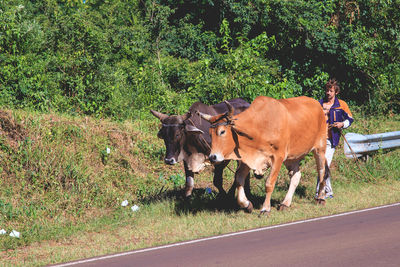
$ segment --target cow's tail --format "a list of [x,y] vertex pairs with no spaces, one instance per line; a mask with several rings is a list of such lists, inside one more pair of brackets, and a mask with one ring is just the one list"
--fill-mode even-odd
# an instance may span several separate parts
[[330,178],[330,168],[329,168],[327,160],[325,158],[325,165],[324,178],[325,182],[327,178],[328,179],[329,176]]

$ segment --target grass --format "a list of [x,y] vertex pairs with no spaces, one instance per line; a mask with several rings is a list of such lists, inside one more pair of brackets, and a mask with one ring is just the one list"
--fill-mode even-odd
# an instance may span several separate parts
[[[361,162],[360,166],[372,174],[373,178],[363,176],[354,162],[345,158],[341,145],[336,151],[332,165],[333,183],[335,198],[329,201],[325,207],[316,206],[313,201],[316,176],[315,165],[310,155],[302,164],[302,179],[295,195],[292,206],[287,212],[279,212],[274,208],[270,217],[257,218],[258,213],[247,214],[237,208],[236,203],[220,201],[212,184],[212,173],[210,168],[195,177],[195,190],[191,200],[183,200],[181,193],[184,181],[183,166],[164,166],[162,159],[165,152],[163,142],[156,138],[159,122],[153,118],[122,122],[115,122],[82,117],[69,117],[64,115],[31,113],[22,111],[2,111],[0,115],[0,229],[6,229],[9,234],[13,228],[21,233],[21,239],[12,238],[7,235],[0,235],[0,265],[13,266],[37,266],[180,241],[252,228],[260,227],[396,202],[400,201],[400,150],[380,151],[366,162]],[[397,114],[391,117],[365,118],[361,113],[355,112],[355,124],[348,131],[366,134],[399,130],[400,118]],[[284,197],[289,183],[286,170],[282,170],[271,203],[276,206]],[[264,196],[264,180],[251,179],[252,200],[256,209],[261,207]],[[233,173],[226,168],[224,175],[224,187],[228,190],[233,180]],[[133,213],[130,208],[135,203],[141,208]],[[127,198],[129,206],[123,208],[120,203]],[[234,170],[237,164],[230,162],[230,168]],[[207,187],[214,189],[210,194],[205,191]]]

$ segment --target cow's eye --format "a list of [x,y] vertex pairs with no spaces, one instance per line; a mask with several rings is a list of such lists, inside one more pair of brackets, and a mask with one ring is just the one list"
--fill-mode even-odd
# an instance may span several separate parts
[[221,130],[219,135],[221,135],[225,134],[225,130]]

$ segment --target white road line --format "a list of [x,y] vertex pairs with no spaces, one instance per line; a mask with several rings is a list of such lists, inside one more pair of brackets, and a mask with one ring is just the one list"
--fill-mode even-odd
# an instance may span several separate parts
[[210,240],[218,239],[235,236],[256,232],[279,228],[305,223],[317,221],[324,220],[332,218],[339,217],[376,210],[400,205],[400,203],[391,204],[382,206],[359,210],[333,215],[304,220],[288,223],[277,225],[259,228],[221,235],[193,240],[155,247],[142,249],[138,250],[121,253],[111,255],[101,256],[93,258],[76,261],[52,266],[57,267],[72,266],[74,265],[81,264],[113,258],[136,254],[141,253],[173,247],[181,246],[196,243],[202,242]]

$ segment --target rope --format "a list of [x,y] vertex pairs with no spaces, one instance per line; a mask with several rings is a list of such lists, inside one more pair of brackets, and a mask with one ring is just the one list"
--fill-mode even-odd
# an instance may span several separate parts
[[[350,145],[345,136],[342,132],[341,130],[340,133],[342,137],[343,137],[351,152],[353,156],[354,160],[356,163],[356,164],[363,175],[366,176],[362,169],[361,170],[360,164],[358,158],[353,150]],[[367,169],[366,171],[371,178],[376,182],[378,183],[378,181]]]
[[[352,154],[358,168],[364,177],[366,177],[365,173],[361,168],[359,160],[346,138],[341,129],[340,128],[340,133],[343,138],[348,146]],[[366,173],[369,175],[376,184],[381,184],[383,183],[379,181],[365,168]],[[389,185],[385,185],[387,186],[391,189],[397,192],[398,188],[395,188]],[[332,128],[334,126],[330,125],[328,126],[328,130]],[[359,173],[355,172],[359,176],[361,177]]]
[[[354,160],[355,161],[357,166],[364,177],[367,176],[363,171],[360,166],[360,164],[358,158],[348,142],[344,134],[343,133],[342,129],[339,129],[339,132],[342,137],[343,137],[351,152],[353,156]],[[366,171],[372,179],[376,182],[378,182],[375,177],[366,170]],[[328,125],[328,130],[329,130],[335,127],[331,124]]]

